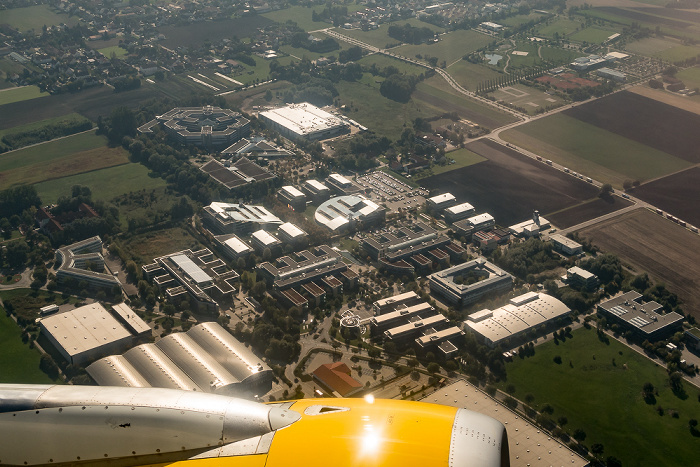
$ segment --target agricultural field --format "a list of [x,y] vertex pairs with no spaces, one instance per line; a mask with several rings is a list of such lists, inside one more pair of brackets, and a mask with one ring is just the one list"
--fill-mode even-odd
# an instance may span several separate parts
[[582,223],[600,216],[614,212],[632,205],[633,203],[618,196],[612,196],[608,198],[597,198],[557,212],[548,214],[547,219],[555,226],[561,229],[565,229]]
[[605,29],[598,27],[588,27],[569,36],[569,39],[578,42],[586,42],[590,44],[600,44],[607,40],[607,38],[619,31],[612,29]]
[[[671,105],[677,108],[685,110],[696,114],[700,114],[700,94],[693,96],[684,96],[664,90],[651,89],[648,85],[639,85],[628,89],[629,91],[660,102]],[[691,80],[687,83],[690,84]]]
[[522,108],[530,115],[534,115],[538,109],[545,108],[556,108],[566,103],[561,97],[554,95],[549,95],[537,89],[520,84],[515,84],[501,88],[489,94],[497,100]]
[[623,262],[631,267],[636,275],[646,271],[657,282],[665,284],[670,291],[676,293],[683,303],[682,307],[686,313],[693,315],[696,319],[700,319],[700,236],[647,209],[638,209],[604,221],[578,231],[581,236],[589,239],[603,251],[617,254]]
[[443,109],[438,113],[451,112],[457,112],[461,117],[486,128],[492,129],[517,121],[513,115],[497,110],[492,107],[468,98],[456,92],[441,76],[435,76],[418,84],[416,90],[412,95],[412,99],[422,101],[438,110]]
[[7,316],[4,308],[0,307],[0,340],[3,344],[3,352],[0,352],[0,383],[50,384],[56,383],[48,377],[39,367],[40,359],[40,352],[36,349],[30,349],[28,344],[23,344],[21,338],[21,330],[13,320]]
[[310,31],[332,27],[332,24],[321,22],[314,22],[312,19],[313,10],[319,13],[324,10],[323,6],[317,6],[313,8],[302,6],[293,6],[289,8],[265,13],[261,15],[269,20],[280,23],[285,23],[289,21],[295,22],[298,26],[306,31]]
[[414,58],[418,55],[425,57],[438,57],[438,63],[445,61],[448,66],[468,54],[493,42],[493,37],[476,32],[472,30],[456,30],[440,36],[440,41],[435,43],[416,45],[405,45],[396,49],[395,52],[407,57]]
[[652,29],[659,27],[662,34],[672,35],[678,37],[684,37],[697,40],[700,36],[700,29],[697,25],[700,19],[697,13],[669,8],[642,7],[636,8],[603,7],[579,11],[579,14],[589,17],[624,25],[630,25],[634,22]]
[[[604,448],[603,458],[614,456],[624,465],[694,465],[697,452],[697,440],[689,431],[688,420],[700,418],[699,390],[685,381],[683,384],[687,397],[677,397],[669,386],[667,373],[664,368],[609,336],[599,340],[596,330],[582,328],[572,332],[572,337],[560,342],[548,341],[536,347],[534,356],[506,363],[507,381],[500,384],[504,388],[510,384],[516,388],[515,397],[522,400],[527,393],[535,397],[534,407],[541,409],[547,403],[553,408],[552,418],[566,417],[568,421],[563,429],[571,435],[577,428],[586,432],[585,445],[602,444]],[[646,382],[651,382],[658,392],[655,405],[645,402],[642,389]],[[656,449],[649,443],[650,438],[664,446],[673,446],[673,449]],[[656,407],[665,408],[665,414],[660,416]],[[561,357],[561,365],[554,362],[555,356]],[[595,409],[591,410],[592,397],[595,401]],[[675,411],[679,417],[672,416]]]
[[574,33],[585,26],[582,22],[566,19],[562,17],[558,17],[550,22],[539,27],[536,31],[536,35],[548,38],[553,38],[556,34],[560,37],[564,37]]
[[651,57],[658,57],[660,53],[679,46],[680,42],[672,38],[648,37],[636,41],[630,42],[625,45],[625,50],[638,54]]
[[128,154],[122,147],[108,148],[105,137],[89,132],[75,135],[17,150],[0,155],[0,189],[5,189],[13,186],[36,183],[123,164],[128,163]]
[[677,73],[676,77],[684,82],[687,88],[691,89],[700,88],[700,67],[698,66],[685,69]]
[[[697,150],[700,145],[700,134],[697,130],[700,126],[700,116],[637,94],[623,91],[592,102],[565,110],[565,114],[586,123],[592,124],[598,127],[692,163],[700,163],[700,155]],[[639,115],[643,118],[625,118],[630,115]]]
[[555,115],[539,119],[500,134],[503,139],[578,172],[605,183],[610,183],[620,189],[625,180],[646,180],[687,168],[692,165],[686,161],[598,127],[560,113]]
[[49,93],[40,91],[39,87],[32,85],[28,86],[14,87],[4,89],[0,91],[0,106],[24,101],[49,96]]
[[[435,165],[431,168],[428,176],[438,175],[443,173],[477,164],[486,160],[486,158],[472,152],[465,148],[461,148],[447,153],[445,155],[447,161],[454,160],[454,163],[449,163],[443,166]],[[416,177],[414,179],[426,178],[426,176]]]
[[43,203],[55,203],[59,197],[68,195],[72,186],[81,185],[90,187],[93,200],[108,201],[119,195],[133,191],[144,189],[148,190],[165,187],[165,181],[159,177],[151,177],[147,168],[141,164],[133,163],[126,163],[116,166],[68,176],[35,184],[36,189]]
[[[69,122],[79,122],[86,121],[86,119],[77,113],[73,113],[66,115],[17,126],[8,128],[0,129],[0,139],[7,135],[38,130],[46,126]],[[0,148],[5,146],[1,141],[0,143]]]
[[544,19],[546,16],[540,13],[532,12],[526,15],[517,15],[506,18],[498,21],[500,25],[501,24],[510,27],[517,27],[521,25],[530,21],[539,21]]
[[61,13],[54,12],[49,5],[37,5],[28,7],[7,9],[2,11],[2,23],[7,24],[16,29],[22,32],[33,30],[36,34],[40,34],[44,25],[49,26],[56,26],[64,23],[70,26],[74,26],[79,22],[78,18]]
[[[400,41],[387,35],[389,26],[402,26],[406,24],[421,28],[426,27],[437,33],[444,32],[444,29],[434,25],[426,23],[414,18],[407,20],[401,20],[389,23],[380,24],[378,29],[365,31],[357,29],[347,29],[337,28],[336,32],[359,40],[380,48],[385,48],[389,45],[398,45]],[[407,56],[413,57],[413,55],[408,55],[402,52],[403,47],[400,47],[395,50]]]
[[261,15],[256,15],[231,19],[226,19],[218,21],[204,21],[190,24],[183,26],[166,26],[159,28],[159,32],[165,35],[166,39],[162,41],[162,44],[169,48],[186,47],[199,47],[207,40],[214,42],[220,41],[223,38],[236,36],[240,39],[248,37],[257,31],[258,28],[265,27],[273,22]]
[[185,230],[179,227],[166,229],[133,236],[124,242],[125,250],[130,252],[136,261],[141,264],[145,264],[151,262],[154,258],[185,249],[195,249],[201,247],[197,241]]
[[362,65],[369,66],[375,65],[380,69],[390,66],[397,68],[401,73],[405,73],[409,75],[419,75],[427,71],[427,68],[423,67],[401,60],[381,54],[374,53],[366,56],[356,62]]
[[111,46],[98,49],[96,50],[107,58],[111,59],[113,53],[117,59],[121,59],[128,54],[127,50],[119,46]]
[[697,201],[700,200],[700,168],[696,166],[687,170],[654,180],[635,188],[630,191],[635,196],[695,226],[700,226],[700,212]]
[[466,149],[488,160],[421,180],[422,186],[442,192],[450,192],[461,202],[468,202],[478,207],[481,212],[488,212],[493,215],[499,225],[506,226],[525,220],[536,209],[546,217],[548,213],[561,210],[597,196],[599,190],[590,184],[574,178],[488,139],[483,139],[466,145]]
[[454,79],[467,90],[476,91],[478,85],[489,80],[496,80],[504,74],[485,64],[476,64],[463,60],[459,60],[448,66],[447,70]]

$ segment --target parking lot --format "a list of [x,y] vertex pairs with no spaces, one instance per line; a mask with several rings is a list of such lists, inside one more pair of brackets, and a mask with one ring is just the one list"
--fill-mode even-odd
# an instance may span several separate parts
[[423,205],[428,194],[427,190],[420,188],[414,188],[399,180],[390,174],[380,171],[376,171],[356,178],[356,183],[363,188],[372,190],[369,195],[374,201],[385,204],[392,212],[399,212],[399,210],[412,209]]

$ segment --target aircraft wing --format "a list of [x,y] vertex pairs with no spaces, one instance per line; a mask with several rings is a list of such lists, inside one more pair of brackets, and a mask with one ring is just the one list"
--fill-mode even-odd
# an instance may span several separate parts
[[0,465],[86,465],[201,467],[365,466],[384,467],[413,465],[463,467],[509,467],[507,434],[503,425],[490,417],[463,409],[417,402],[365,399],[313,399],[267,404],[218,395],[167,389],[70,386],[0,385]]

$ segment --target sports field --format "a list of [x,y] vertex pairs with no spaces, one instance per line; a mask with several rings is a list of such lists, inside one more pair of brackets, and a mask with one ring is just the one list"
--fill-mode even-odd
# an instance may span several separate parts
[[0,106],[2,105],[25,101],[36,98],[49,96],[49,93],[40,91],[39,87],[32,85],[19,87],[7,88],[0,91]]
[[609,37],[617,32],[622,32],[611,29],[605,29],[597,27],[588,27],[577,32],[569,36],[569,39],[580,42],[586,42],[592,44],[599,44],[605,41]]
[[690,167],[690,163],[666,153],[563,114],[559,113],[552,116],[539,119],[500,134],[503,139],[556,162],[575,171],[618,187],[627,179],[643,181]]
[[543,109],[559,107],[565,103],[562,98],[554,94],[547,94],[537,89],[520,84],[515,84],[506,87],[502,87],[490,94],[499,101],[514,105],[523,109],[529,114],[534,115],[538,109]]
[[[517,358],[506,364],[507,382],[500,383],[503,388],[512,383],[516,389],[514,396],[522,400],[527,393],[535,397],[534,407],[541,408],[547,403],[554,408],[552,418],[566,417],[569,421],[563,428],[571,435],[577,428],[586,432],[585,445],[602,444],[604,448],[603,458],[614,456],[626,466],[675,465],[696,465],[698,440],[689,432],[688,420],[700,418],[699,390],[688,383],[683,383],[688,396],[685,400],[677,397],[669,387],[667,374],[664,369],[616,340],[608,337],[605,342],[599,341],[596,330],[583,328],[572,332],[573,337],[557,344],[552,340],[536,347],[534,356],[523,359]],[[649,381],[658,391],[655,404],[648,404],[644,401],[642,388]],[[661,406],[665,411],[663,417],[656,411]],[[555,355],[561,358],[561,365],[554,362]],[[671,415],[674,411],[678,414],[677,418]],[[666,445],[669,449],[656,449]]]
[[582,22],[566,19],[561,17],[552,21],[537,28],[536,35],[550,38],[554,37],[555,33],[562,37],[567,36],[570,34],[574,33],[579,29],[583,27]]
[[53,26],[65,23],[71,26],[78,24],[78,18],[61,13],[55,13],[49,5],[38,5],[28,7],[7,9],[2,11],[1,16],[0,23],[8,24],[22,32],[25,32],[33,29],[35,33],[41,34],[43,26]]
[[0,342],[2,342],[2,352],[0,352],[0,383],[50,384],[55,382],[39,369],[40,357],[40,352],[36,349],[30,349],[28,344],[23,344],[21,338],[21,330],[13,320],[7,316],[4,308],[0,307]]
[[28,147],[0,155],[0,189],[5,189],[13,186],[36,183],[123,164],[128,163],[128,154],[122,147],[112,148],[107,147],[105,137],[96,135],[92,131]]
[[676,77],[684,82],[687,88],[692,89],[696,88],[700,88],[700,67],[698,66],[685,69],[677,73]]
[[143,165],[135,163],[125,163],[121,165],[68,176],[35,184],[36,189],[43,203],[55,203],[59,197],[68,195],[72,186],[81,185],[90,187],[93,199],[107,201],[121,194],[144,189],[149,190],[165,186],[165,181],[159,177],[150,177],[148,169]]
[[448,66],[468,54],[478,49],[487,45],[493,41],[493,37],[470,30],[456,30],[440,36],[439,42],[435,43],[416,45],[407,45],[397,48],[396,52],[406,57],[415,58],[417,54],[426,57],[438,57],[438,64],[444,60]]
[[111,46],[107,47],[98,49],[100,53],[109,59],[111,59],[113,54],[119,59],[123,58],[128,54],[127,50],[119,46]]

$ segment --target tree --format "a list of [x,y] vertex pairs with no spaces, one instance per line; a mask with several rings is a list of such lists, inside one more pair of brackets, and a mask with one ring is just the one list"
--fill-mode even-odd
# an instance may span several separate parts
[[430,373],[434,374],[440,371],[440,365],[436,362],[432,362],[428,364],[427,369]]
[[599,443],[596,443],[591,446],[591,452],[596,455],[598,456],[604,453],[604,447],[603,445]]
[[575,439],[580,442],[584,441],[587,435],[586,435],[585,431],[579,428],[575,430],[573,435],[574,439]]
[[381,351],[375,347],[370,347],[368,350],[368,355],[371,359],[375,359],[380,357],[381,353]]
[[612,185],[608,183],[606,183],[601,186],[599,196],[603,198],[609,197],[614,190],[613,189]]

